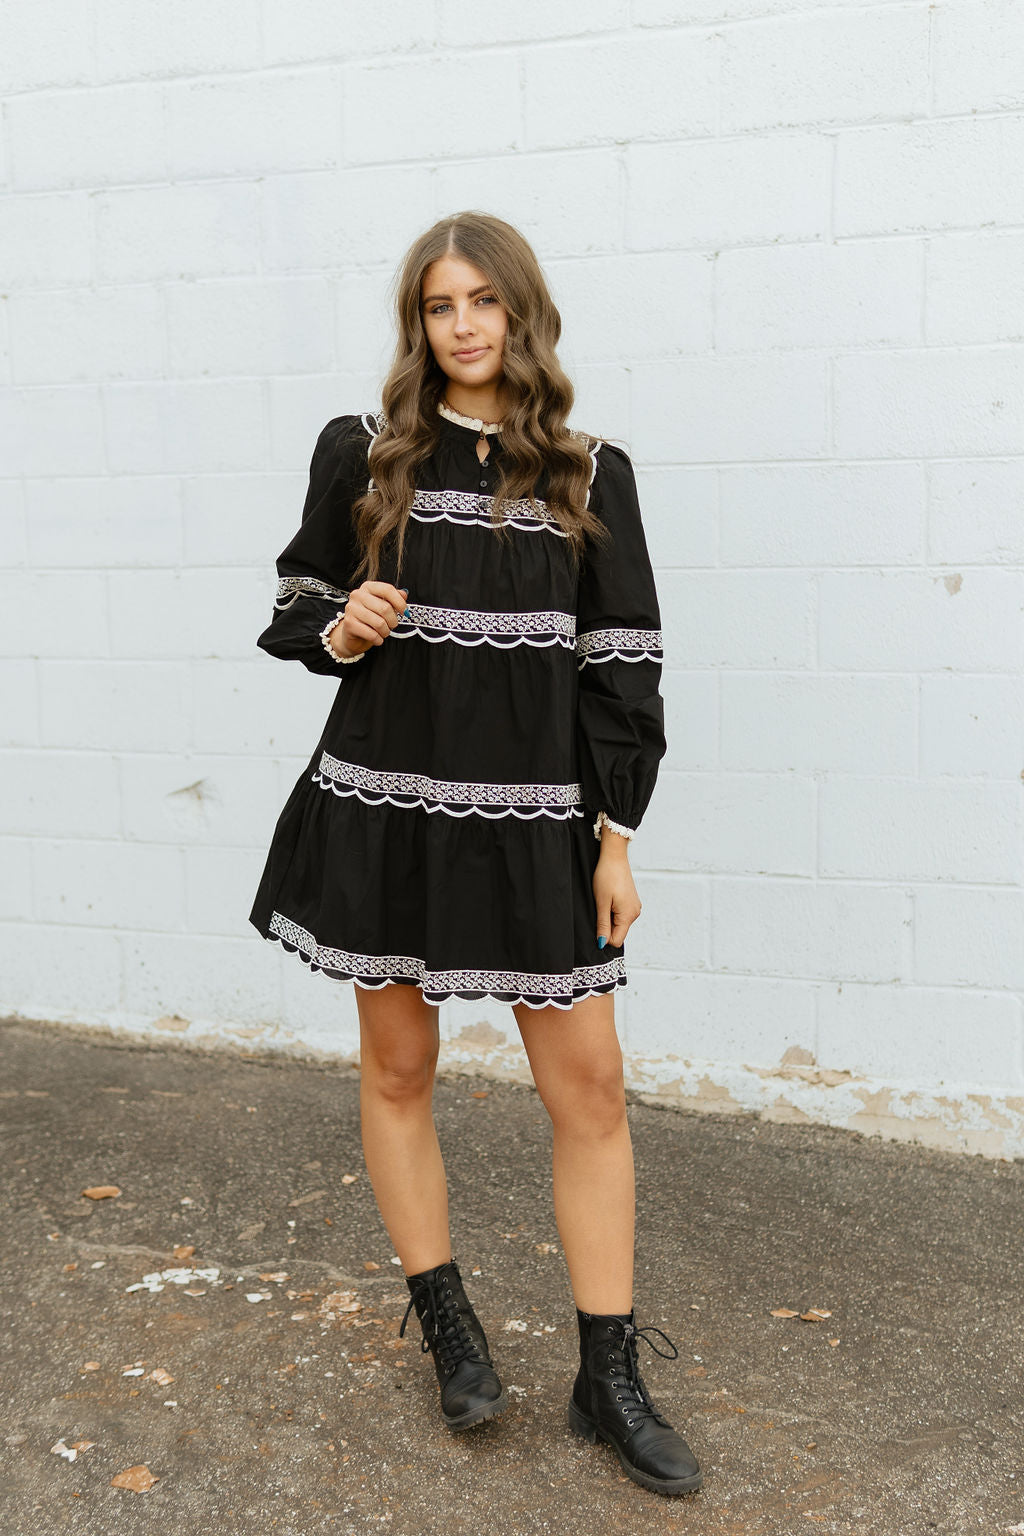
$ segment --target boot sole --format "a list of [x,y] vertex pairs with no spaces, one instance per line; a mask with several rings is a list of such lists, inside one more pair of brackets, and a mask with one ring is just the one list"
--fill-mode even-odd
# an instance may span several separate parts
[[442,1412],[444,1423],[451,1430],[457,1431],[468,1428],[497,1416],[508,1407],[508,1393],[503,1391],[500,1397],[492,1401],[484,1403],[460,1416],[448,1416]]
[[694,1491],[702,1487],[703,1477],[700,1471],[688,1478],[674,1479],[658,1479],[638,1469],[629,1462],[618,1445],[593,1421],[585,1416],[571,1400],[568,1411],[568,1422],[571,1430],[592,1444],[602,1441],[610,1446],[617,1456],[622,1468],[633,1481],[651,1491],[668,1496]]

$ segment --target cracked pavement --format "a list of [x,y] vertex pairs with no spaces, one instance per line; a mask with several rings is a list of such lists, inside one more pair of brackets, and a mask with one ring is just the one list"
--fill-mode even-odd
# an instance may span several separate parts
[[[550,1198],[548,1120],[533,1089],[440,1072],[435,1107],[450,1180],[455,1252],[512,1399],[507,1414],[459,1436],[445,1431],[437,1411],[437,1383],[416,1331],[397,1337],[408,1294],[375,1207],[358,1144],[358,1073],[346,1066],[131,1042],[100,1032],[8,1020],[0,1029],[3,1178],[3,1430],[0,1440],[2,1536],[135,1536],[136,1532],[274,1531],[286,1536],[355,1533],[581,1533],[685,1528],[699,1536],[788,1536],[811,1531],[897,1536],[1007,1532],[1024,1523],[1022,1207],[1024,1163],[944,1153],[828,1128],[630,1105],[638,1181],[637,1322],[662,1327],[680,1350],[677,1362],[642,1351],[642,1371],[657,1404],[689,1439],[705,1468],[703,1491],[665,1500],[626,1480],[611,1452],[571,1436],[565,1408],[576,1365],[575,1318]],[[112,1477],[135,1466],[157,1478],[146,1493],[111,1485]],[[82,1189],[113,1184],[121,1194],[91,1200]]]

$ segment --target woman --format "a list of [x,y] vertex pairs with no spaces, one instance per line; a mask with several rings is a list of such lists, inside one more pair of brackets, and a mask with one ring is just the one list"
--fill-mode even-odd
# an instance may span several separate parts
[[570,1427],[591,1441],[607,1440],[634,1481],[667,1495],[700,1487],[701,1474],[691,1450],[653,1406],[637,1369],[637,1329],[633,1309],[634,1174],[613,994],[625,981],[623,942],[641,907],[628,862],[628,844],[651,798],[664,745],[659,607],[629,459],[622,450],[565,427],[574,392],[555,355],[561,322],[533,252],[518,231],[491,215],[464,213],[440,221],[411,246],[398,278],[398,346],[378,413],[335,417],[318,436],[300,528],[279,559],[276,611],[258,646],[342,681],[320,741],[280,814],[250,918],[257,930],[329,977],[355,981],[360,1022],[362,1147],[381,1215],[405,1273],[414,1306],[436,1365],[445,1425],[460,1430],[500,1413],[508,1401],[452,1254],[445,1173],[431,1109],[441,1001],[489,996],[511,1004],[539,1092],[553,1122],[554,1205],[577,1311],[581,1362],[569,1404]]

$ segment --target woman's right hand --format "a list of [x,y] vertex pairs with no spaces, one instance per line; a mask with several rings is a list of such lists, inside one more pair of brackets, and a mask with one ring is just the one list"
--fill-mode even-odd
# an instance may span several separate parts
[[383,581],[366,581],[350,592],[342,618],[327,635],[333,649],[340,655],[351,657],[383,642],[398,623],[408,604],[407,592]]

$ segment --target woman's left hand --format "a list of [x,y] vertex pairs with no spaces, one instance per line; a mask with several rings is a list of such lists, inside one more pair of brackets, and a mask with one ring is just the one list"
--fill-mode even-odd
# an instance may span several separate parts
[[597,937],[604,935],[610,944],[621,947],[629,928],[640,914],[642,907],[625,852],[614,852],[603,845],[593,876],[593,889],[596,903]]

